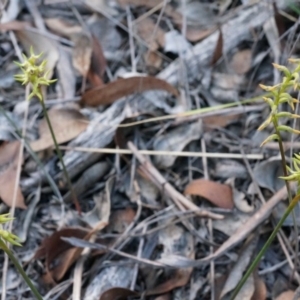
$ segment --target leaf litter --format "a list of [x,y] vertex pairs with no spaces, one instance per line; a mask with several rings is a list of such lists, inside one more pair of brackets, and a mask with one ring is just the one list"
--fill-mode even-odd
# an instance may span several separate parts
[[[277,148],[259,148],[256,130],[264,116],[263,104],[254,103],[262,94],[257,84],[275,82],[280,74],[272,72],[271,61],[285,61],[287,52],[297,57],[299,50],[295,26],[296,13],[282,0],[270,5],[262,1],[210,1],[150,1],[120,0],[113,3],[109,1],[88,1],[67,5],[58,1],[46,1],[36,4],[34,9],[23,9],[9,5],[5,7],[1,30],[0,63],[7,80],[1,77],[0,184],[1,211],[7,212],[11,206],[20,141],[16,131],[21,129],[24,109],[24,89],[11,79],[18,71],[13,64],[23,52],[27,54],[32,45],[36,54],[43,51],[50,77],[59,79],[47,89],[46,105],[58,142],[63,147],[64,160],[83,211],[78,215],[70,200],[70,193],[63,183],[61,169],[46,122],[35,98],[30,103],[26,140],[41,161],[37,164],[30,151],[25,150],[16,205],[17,209],[14,229],[25,243],[22,249],[14,249],[23,263],[29,266],[26,270],[41,292],[55,298],[94,299],[123,299],[144,297],[151,299],[213,299],[226,299],[238,282],[286,206],[286,191],[280,178],[281,168]],[[297,284],[292,278],[291,265],[277,266],[270,277],[270,261],[278,263],[293,255],[293,221],[290,217],[284,225],[282,233],[288,250],[276,241],[270,248],[278,254],[278,258],[263,258],[259,269],[252,274],[240,294],[240,299],[258,300],[271,299],[295,299]],[[21,299],[27,297],[25,286],[9,265],[6,294],[13,292]],[[174,151],[215,154],[209,158],[172,156]],[[41,168],[52,178],[62,196],[60,200],[40,172]],[[275,294],[276,280],[283,277],[290,284]],[[91,149],[115,148],[115,153],[96,153]],[[205,114],[183,115],[189,109],[202,109]],[[14,121],[16,128],[11,128],[3,110]],[[224,103],[236,105],[222,110],[215,108]],[[248,154],[263,154],[262,159],[249,159]],[[141,154],[138,150],[152,150],[155,156]],[[120,153],[124,149],[131,149],[131,155]],[[148,116],[155,117],[155,122],[147,122]],[[231,159],[230,154],[240,154],[239,158]],[[129,120],[136,125],[123,127]],[[242,104],[242,99],[255,99]],[[132,20],[128,28],[128,13]],[[287,135],[284,142],[290,142]]]

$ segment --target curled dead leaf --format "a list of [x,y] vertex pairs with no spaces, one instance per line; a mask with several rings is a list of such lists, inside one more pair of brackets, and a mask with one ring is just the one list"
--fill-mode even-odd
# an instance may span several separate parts
[[164,90],[177,97],[180,95],[177,89],[165,81],[154,77],[148,76],[137,76],[123,79],[119,79],[104,86],[92,89],[84,93],[81,100],[81,104],[90,106],[94,106],[105,105],[110,104],[119,99],[123,97],[128,96],[132,94],[146,91],[151,90]]
[[194,180],[187,185],[184,192],[185,195],[195,195],[200,196],[206,199],[215,205],[219,207],[227,209],[231,209],[234,207],[233,200],[232,189],[230,186],[223,184],[204,179],[198,179]]
[[[61,239],[63,237],[75,237],[83,239],[87,237],[89,233],[89,231],[82,228],[65,228],[53,233],[51,236],[44,239],[40,247],[35,254],[35,259],[45,258],[45,264],[46,270],[45,281],[51,283],[61,280],[69,268],[74,263],[81,253],[82,249],[74,248],[70,244],[66,242]],[[58,264],[54,264],[54,268],[53,265],[54,261],[59,262]]]
[[[20,147],[20,141],[15,141],[13,142],[3,142],[0,147],[0,197],[7,205],[11,207],[13,199],[13,195],[16,181],[18,175],[17,173],[17,169]],[[24,209],[27,207],[24,202],[24,198],[20,188],[18,186],[16,202],[16,207]]]

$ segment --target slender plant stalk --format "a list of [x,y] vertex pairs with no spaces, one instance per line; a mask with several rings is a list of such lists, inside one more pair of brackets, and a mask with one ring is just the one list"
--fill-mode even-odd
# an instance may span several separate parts
[[36,288],[32,283],[30,279],[27,275],[15,256],[7,246],[4,241],[0,238],[0,248],[6,253],[13,263],[25,281],[27,285],[28,285],[32,292],[38,300],[43,300],[43,298],[40,294]]
[[[284,151],[282,139],[280,133],[278,129],[278,124],[277,120],[273,120],[273,124],[275,129],[275,131],[278,136],[278,141],[279,149],[281,157],[281,161],[283,170],[284,176],[288,176],[287,165],[285,156]],[[295,211],[293,209],[291,212],[293,220],[295,235],[297,241],[298,233],[298,229],[296,219]],[[289,202],[290,204],[292,201],[292,196],[289,182],[285,179],[285,183],[287,190]],[[298,255],[295,255],[295,259],[294,270],[295,271],[298,265]],[[299,249],[298,243],[296,243],[295,246],[295,253],[298,253]]]
[[264,245],[259,252],[250,266],[240,282],[239,282],[232,295],[231,296],[230,300],[234,300],[235,298],[238,294],[243,286],[246,282],[248,278],[254,270],[260,261],[262,257],[268,249],[273,241],[284,222],[294,208],[298,202],[300,198],[300,194],[299,194],[294,197],[286,210],[276,226],[272,232],[272,233],[265,244]]
[[[286,111],[281,111],[280,107],[283,103],[287,103],[292,109],[294,112],[294,104],[299,102],[299,100],[292,97],[289,93],[289,87],[300,90],[300,59],[289,59],[289,62],[297,65],[293,70],[289,70],[286,66],[275,64],[273,64],[274,67],[284,73],[284,75],[282,82],[273,86],[259,85],[263,90],[271,92],[272,97],[262,97],[269,105],[271,110],[268,117],[260,126],[257,130],[262,130],[272,123],[276,133],[271,135],[262,143],[262,145],[277,138],[279,147],[284,176],[280,178],[285,179],[289,201],[289,205],[279,222],[275,227],[271,235],[252,263],[235,289],[230,299],[233,300],[238,294],[244,284],[259,262],[280,229],[288,215],[292,212],[296,236],[298,239],[298,231],[295,214],[293,210],[300,198],[300,192],[299,188],[300,184],[300,154],[295,154],[293,161],[293,167],[287,167],[281,134],[281,131],[300,134],[300,131],[285,125],[279,125],[279,119],[283,117],[294,119],[296,119],[300,117],[299,115]],[[288,181],[298,181],[298,189],[294,198],[292,199],[291,189]],[[296,257],[297,255],[298,244],[296,245]],[[296,259],[294,271],[297,265],[297,261]]]
[[62,154],[58,145],[54,131],[49,117],[47,111],[44,101],[40,101],[40,102],[42,106],[45,117],[50,131],[53,141],[55,145],[55,148],[57,152],[57,154],[62,165],[63,171],[69,187],[76,209],[80,215],[81,211],[81,209],[75,193],[70,179],[63,160]]

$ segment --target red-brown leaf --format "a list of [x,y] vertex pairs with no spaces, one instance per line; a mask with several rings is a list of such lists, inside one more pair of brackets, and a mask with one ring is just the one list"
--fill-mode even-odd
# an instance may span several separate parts
[[179,96],[178,90],[174,87],[165,81],[154,77],[148,76],[137,76],[124,79],[119,79],[104,86],[90,90],[84,93],[82,97],[81,104],[89,106],[94,106],[105,105],[110,104],[119,99],[123,97],[128,96],[135,93],[138,93],[150,90],[164,90],[168,92],[177,97]]
[[222,208],[228,209],[232,209],[234,206],[233,200],[232,191],[231,187],[227,185],[204,179],[198,179],[189,183],[186,187],[184,193],[186,195],[195,195],[200,196],[206,199],[215,205]]

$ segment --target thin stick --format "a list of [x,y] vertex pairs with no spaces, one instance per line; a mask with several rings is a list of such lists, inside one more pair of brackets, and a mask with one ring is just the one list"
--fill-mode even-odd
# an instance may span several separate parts
[[[224,158],[241,159],[245,158],[253,160],[260,160],[264,158],[263,154],[255,154],[221,153],[210,153],[182,151],[163,151],[143,150],[139,150],[139,153],[145,155],[161,155],[172,156],[191,157],[189,156],[195,157],[218,158]],[[60,148],[64,150],[70,150],[82,152],[102,153],[111,154],[133,154],[132,150],[128,149],[124,149],[102,148],[91,148],[79,147],[61,146]]]

